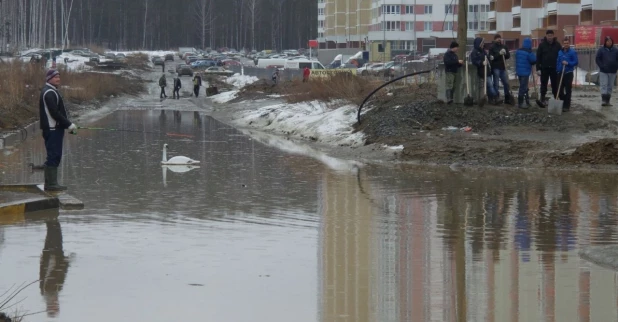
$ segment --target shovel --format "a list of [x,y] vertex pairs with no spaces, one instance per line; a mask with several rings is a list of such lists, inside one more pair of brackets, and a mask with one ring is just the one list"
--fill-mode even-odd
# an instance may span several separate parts
[[484,80],[483,95],[479,100],[479,106],[482,107],[487,103],[487,64],[486,66],[487,61],[487,57],[485,55],[484,60],[485,65],[482,65],[482,68],[484,68]]
[[561,115],[562,113],[562,108],[563,102],[562,100],[558,100],[559,93],[562,91],[561,87],[565,69],[567,69],[563,65],[559,84],[558,90],[554,99],[549,101],[548,109],[548,113],[550,114]]
[[467,106],[473,106],[473,99],[470,94],[469,82],[468,63],[469,63],[466,59],[466,67],[465,71],[466,83],[467,95],[464,99],[464,105]]
[[539,99],[537,87],[536,78],[535,76],[536,72],[537,71],[533,71],[532,74],[534,88],[534,92],[532,93],[531,98],[535,100],[537,105],[541,108],[545,108],[546,107],[544,103]]
[[[515,103],[512,93],[509,87],[509,94],[508,92],[509,98],[509,102],[504,102],[510,105],[514,105]],[[503,60],[503,63],[505,67],[505,73],[506,71],[507,75],[507,83],[508,81],[508,73],[507,71],[509,70],[506,68],[507,64],[506,66],[505,56],[503,55],[501,55]]]

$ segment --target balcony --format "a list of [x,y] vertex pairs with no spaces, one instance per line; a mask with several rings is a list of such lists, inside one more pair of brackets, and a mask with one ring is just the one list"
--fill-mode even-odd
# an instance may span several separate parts
[[495,20],[496,16],[496,12],[495,11],[492,11],[488,12],[487,16],[487,20]]
[[512,11],[510,12],[514,15],[519,15],[521,12],[521,6],[514,6],[513,8],[512,6]]
[[549,2],[546,7],[548,12],[556,12],[557,10],[557,2]]

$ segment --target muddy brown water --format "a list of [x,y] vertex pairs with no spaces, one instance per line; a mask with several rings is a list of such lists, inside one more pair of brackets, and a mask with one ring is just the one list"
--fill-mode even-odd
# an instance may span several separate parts
[[[392,321],[616,321],[618,317],[618,275],[580,259],[577,252],[582,246],[617,243],[617,188],[615,175],[560,172],[480,170],[358,165],[344,161],[282,151],[258,136],[250,137],[207,116],[191,112],[117,111],[89,126],[137,130],[133,132],[84,131],[67,139],[60,179],[69,186],[70,193],[85,202],[86,209],[20,218],[0,218],[0,294],[15,284],[43,279],[24,290],[14,301],[23,301],[9,309],[43,313],[27,317],[27,321],[318,321],[331,322]],[[30,173],[27,162],[42,162],[44,150],[38,137],[0,155],[2,183],[42,181],[42,173]],[[163,142],[169,144],[168,157],[183,155],[202,161],[200,169],[167,169],[164,177],[161,164]]]

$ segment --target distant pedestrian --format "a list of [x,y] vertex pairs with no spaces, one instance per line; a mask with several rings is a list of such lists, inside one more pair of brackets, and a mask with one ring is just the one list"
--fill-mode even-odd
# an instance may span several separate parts
[[165,88],[167,85],[166,77],[164,73],[159,80],[159,86],[161,87],[160,98],[167,98],[167,96],[165,92]]
[[510,59],[510,53],[507,47],[503,44],[503,40],[499,34],[494,35],[494,41],[490,51],[490,57],[493,79],[493,84],[495,91],[499,97],[499,87],[501,82],[502,84],[505,98],[504,102],[508,104],[513,104],[513,99],[510,94],[510,86],[508,82],[508,76],[506,72],[506,60]]
[[44,173],[45,182],[44,186],[44,190],[49,191],[60,191],[68,189],[58,184],[58,168],[62,159],[64,132],[67,128],[72,133],[76,134],[77,127],[74,123],[70,122],[59,88],[61,82],[59,72],[54,69],[49,69],[46,74],[46,83],[40,95],[39,106],[40,126],[45,143],[47,157],[45,162]]
[[446,94],[447,104],[453,103],[455,80],[458,70],[463,64],[463,60],[458,59],[457,52],[459,45],[457,42],[453,41],[450,45],[449,49],[444,55],[443,59],[445,67],[446,89]]
[[604,45],[597,51],[596,58],[596,63],[600,69],[599,79],[601,91],[602,102],[602,106],[612,106],[610,102],[616,76],[618,69],[618,49],[614,45],[613,39],[609,36],[606,35]]
[[163,61],[162,64],[162,72],[165,73],[165,61]]
[[178,99],[180,98],[179,91],[182,86],[181,81],[179,76],[178,76],[174,78],[173,89],[173,98]]
[[530,38],[525,38],[523,41],[523,46],[516,51],[516,73],[518,77],[519,82],[518,103],[518,108],[524,108],[523,105],[524,99],[527,106],[526,108],[531,106],[530,104],[528,90],[529,79],[532,72],[532,66],[536,64],[537,59],[536,55],[532,51],[532,42]]
[[194,90],[194,94],[196,98],[199,96],[199,92],[200,88],[202,85],[202,80],[200,75],[196,74],[193,79]]
[[541,81],[540,87],[541,99],[544,102],[548,101],[546,97],[548,81],[550,81],[552,94],[555,97],[558,90],[559,80],[556,71],[556,63],[558,54],[561,50],[561,46],[558,41],[555,40],[553,30],[547,30],[545,37],[537,49],[537,63],[536,67],[537,73],[540,73]]
[[278,84],[279,78],[279,69],[277,68],[275,68],[275,72],[272,75],[273,86],[276,86]]
[[568,38],[563,39],[563,46],[561,51],[559,52],[556,64],[556,70],[557,74],[561,74],[564,68],[564,73],[562,81],[562,84],[558,90],[559,96],[563,103],[563,112],[567,112],[570,110],[572,89],[572,83],[574,79],[574,70],[578,64],[578,57],[576,51],[570,48],[570,42]]
[[309,68],[307,67],[305,67],[303,71],[303,82],[307,82],[309,79],[311,72]]
[[[470,59],[473,65],[477,66],[477,73],[479,78],[480,84],[479,88],[483,91],[483,82],[487,81],[486,82],[486,88],[488,95],[489,103],[494,104],[498,104],[502,103],[498,98],[498,94],[497,94],[493,85],[491,74],[491,70],[489,62],[488,53],[484,49],[484,39],[480,37],[476,37],[474,41],[474,48],[470,54]],[[487,73],[487,77],[485,80],[485,73]]]

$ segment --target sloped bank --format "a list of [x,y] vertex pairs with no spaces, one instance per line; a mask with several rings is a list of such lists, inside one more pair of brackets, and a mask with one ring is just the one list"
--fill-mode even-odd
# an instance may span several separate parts
[[[614,154],[618,155],[618,123],[607,119],[604,115],[583,105],[575,105],[571,112],[558,116],[549,115],[546,110],[534,106],[524,110],[509,105],[477,107],[465,107],[461,105],[447,105],[437,100],[435,86],[426,84],[393,90],[389,93],[383,93],[370,102],[370,108],[363,112],[361,124],[356,123],[357,105],[344,100],[315,100],[292,104],[282,100],[290,93],[290,84],[281,87],[285,90],[278,91],[271,86],[252,84],[249,90],[245,89],[215,97],[215,116],[237,127],[255,129],[280,135],[303,139],[322,145],[322,149],[334,156],[371,161],[389,161],[425,164],[475,166],[576,168],[617,170]],[[276,99],[277,95],[285,97]]]

